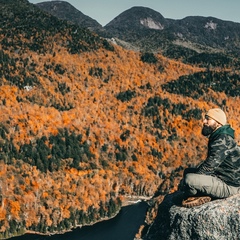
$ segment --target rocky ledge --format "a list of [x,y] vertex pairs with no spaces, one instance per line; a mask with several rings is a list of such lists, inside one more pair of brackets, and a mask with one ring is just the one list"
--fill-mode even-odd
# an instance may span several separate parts
[[179,193],[178,192],[167,195],[159,206],[157,217],[153,223],[149,228],[146,234],[142,239],[147,240],[213,240],[225,240],[227,239],[236,240],[240,239],[240,194],[224,199],[220,199],[209,202],[197,207],[189,208],[181,207],[178,201],[179,199]]

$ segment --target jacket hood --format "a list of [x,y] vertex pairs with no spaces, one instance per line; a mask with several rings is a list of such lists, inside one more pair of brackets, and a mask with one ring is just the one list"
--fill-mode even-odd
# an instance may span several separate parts
[[233,139],[234,137],[234,131],[235,133],[234,129],[232,129],[230,125],[223,125],[223,126],[219,128],[214,132],[210,135],[210,138],[214,138],[215,136],[225,134],[230,135]]

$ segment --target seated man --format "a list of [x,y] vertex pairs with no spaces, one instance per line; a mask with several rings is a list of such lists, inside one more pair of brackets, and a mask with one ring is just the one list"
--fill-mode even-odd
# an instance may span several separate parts
[[208,144],[208,151],[206,160],[196,168],[188,168],[184,171],[184,175],[178,189],[184,192],[184,199],[182,202],[182,206],[189,207],[197,206],[209,201],[213,198],[225,198],[240,193],[240,148],[234,139],[234,130],[228,125],[225,113],[220,108],[215,108],[209,110],[206,114],[203,123],[202,134],[209,137]]

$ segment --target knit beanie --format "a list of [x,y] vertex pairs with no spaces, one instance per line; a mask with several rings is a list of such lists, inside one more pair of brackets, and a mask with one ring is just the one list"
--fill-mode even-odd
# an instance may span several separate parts
[[211,109],[205,114],[210,117],[219,123],[223,125],[225,125],[227,122],[226,114],[219,108],[215,108]]

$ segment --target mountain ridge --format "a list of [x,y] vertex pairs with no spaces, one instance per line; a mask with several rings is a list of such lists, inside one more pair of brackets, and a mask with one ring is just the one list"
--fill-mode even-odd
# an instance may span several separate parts
[[[179,20],[165,18],[158,12],[150,8],[141,6],[139,7],[133,7],[126,10],[117,16],[102,28],[96,27],[97,28],[92,27],[91,30],[94,31],[103,37],[116,38],[134,45],[141,50],[158,51],[165,53],[173,46],[177,46],[180,45],[187,49],[189,45],[195,46],[195,50],[199,52],[210,52],[225,52],[229,54],[239,53],[240,49],[238,38],[240,31],[240,23],[218,19],[213,17],[189,16]],[[52,2],[42,2],[40,7],[44,8],[45,5],[47,10],[47,5],[55,5],[54,1]],[[55,16],[61,17],[56,10]],[[73,12],[69,11],[67,15],[71,16]],[[87,23],[84,27],[88,27]],[[90,19],[88,18],[90,24]],[[86,18],[86,23],[88,22]]]

